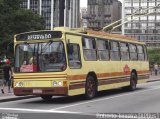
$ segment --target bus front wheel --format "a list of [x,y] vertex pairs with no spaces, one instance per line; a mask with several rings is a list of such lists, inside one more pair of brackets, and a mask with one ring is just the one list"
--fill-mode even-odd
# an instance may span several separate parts
[[130,83],[129,90],[132,91],[136,90],[137,80],[137,76],[133,71],[131,74]]
[[46,101],[50,101],[52,99],[52,95],[41,95],[41,98]]
[[85,91],[85,95],[86,99],[91,99],[95,97],[97,92],[97,84],[93,76],[88,76],[87,81],[86,79]]

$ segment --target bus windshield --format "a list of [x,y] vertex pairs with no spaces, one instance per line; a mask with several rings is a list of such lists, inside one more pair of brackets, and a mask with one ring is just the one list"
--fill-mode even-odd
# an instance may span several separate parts
[[46,43],[29,43],[31,44],[26,43],[22,44],[18,44],[16,47],[15,54],[15,72],[57,72],[64,71],[66,67],[66,60],[64,46],[62,42],[48,42]]

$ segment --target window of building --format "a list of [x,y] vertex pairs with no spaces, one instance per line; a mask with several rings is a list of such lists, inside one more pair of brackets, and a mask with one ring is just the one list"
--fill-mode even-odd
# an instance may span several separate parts
[[150,13],[154,13],[155,11],[155,9],[149,9],[148,13],[149,12]]
[[147,20],[147,16],[142,16],[141,15],[140,20]]
[[148,26],[151,27],[155,27],[155,23],[148,23]]
[[96,47],[96,43],[94,38],[90,38],[84,37],[82,40],[83,52],[85,61],[86,60],[94,60],[92,61],[97,60]]
[[128,43],[120,43],[120,47],[121,55],[121,60],[126,61],[130,60],[129,59],[129,50]]
[[130,17],[128,17],[127,20],[130,21],[133,19]]
[[138,59],[137,56],[137,49],[136,45],[132,44],[129,44],[130,57],[130,59],[134,61]]
[[141,1],[141,6],[143,7],[147,7],[147,1],[143,1],[142,3]]
[[151,20],[155,20],[155,16],[149,16],[148,19]]
[[131,14],[132,12],[132,10],[131,9],[127,9],[125,10],[126,14]]
[[127,7],[131,7],[131,2],[126,2],[125,5]]
[[135,7],[138,7],[139,6],[139,2],[137,2],[133,3],[134,8]]
[[149,6],[155,6],[155,1],[153,2],[149,2]]
[[144,28],[146,28],[147,27],[147,23],[141,23],[141,27]]
[[100,61],[101,60],[109,60],[109,46],[108,41],[103,40],[99,39],[97,41],[97,53]]
[[160,16],[158,14],[156,17],[157,20],[160,20]]
[[115,41],[110,41],[110,56],[111,60],[116,61],[120,60],[120,56],[119,47],[119,43]]

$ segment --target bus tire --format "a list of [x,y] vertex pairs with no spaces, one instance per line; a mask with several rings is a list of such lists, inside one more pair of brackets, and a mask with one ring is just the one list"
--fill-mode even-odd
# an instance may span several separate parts
[[136,73],[132,72],[131,74],[130,83],[129,90],[132,91],[136,90],[137,81],[137,77]]
[[86,99],[91,99],[95,97],[97,93],[97,85],[96,81],[93,76],[88,76],[86,81],[85,90],[85,95]]
[[52,99],[52,95],[41,95],[41,98],[46,101],[50,101]]

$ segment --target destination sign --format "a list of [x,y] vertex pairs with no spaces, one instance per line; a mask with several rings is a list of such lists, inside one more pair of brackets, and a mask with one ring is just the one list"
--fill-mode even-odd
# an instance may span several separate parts
[[62,32],[58,31],[41,31],[37,32],[33,32],[23,33],[16,36],[16,40],[18,41],[22,41],[37,40],[47,40],[55,38],[61,38],[62,36]]

